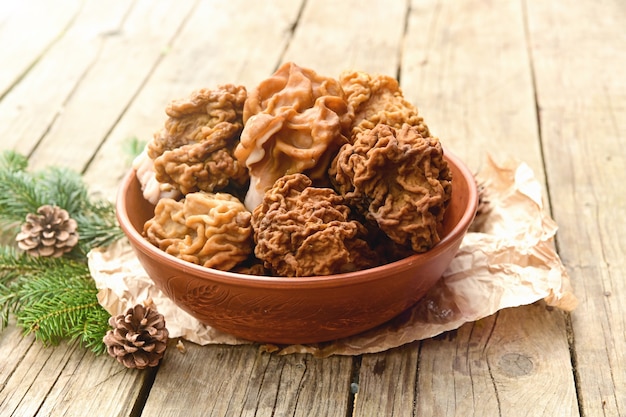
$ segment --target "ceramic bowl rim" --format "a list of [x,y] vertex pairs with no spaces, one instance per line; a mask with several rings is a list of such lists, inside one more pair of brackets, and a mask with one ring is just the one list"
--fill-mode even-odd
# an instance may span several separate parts
[[427,252],[415,254],[399,260],[372,268],[351,272],[330,275],[292,278],[261,276],[224,271],[206,267],[182,260],[161,250],[147,241],[133,226],[126,210],[125,195],[130,183],[134,180],[135,170],[131,170],[125,175],[117,194],[116,207],[116,213],[119,224],[135,250],[140,250],[150,257],[160,259],[167,264],[174,267],[184,273],[191,273],[198,278],[239,286],[253,287],[294,288],[334,288],[372,281],[388,275],[390,270],[399,272],[413,268],[415,263],[422,263],[437,256],[456,240],[463,237],[474,218],[478,202],[478,193],[474,178],[468,167],[457,157],[446,149],[444,153],[445,158],[453,163],[462,174],[462,179],[468,183],[468,202],[461,218],[448,234]]

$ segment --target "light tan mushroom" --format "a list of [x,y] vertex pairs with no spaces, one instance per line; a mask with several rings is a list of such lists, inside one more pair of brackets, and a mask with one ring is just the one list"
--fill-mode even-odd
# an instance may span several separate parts
[[253,210],[261,201],[266,190],[272,187],[274,181],[285,175],[296,173],[305,173],[315,182],[328,182],[327,171],[329,165],[339,147],[347,142],[348,129],[352,121],[352,113],[344,98],[342,90],[337,80],[319,75],[312,70],[303,68],[291,63],[285,63],[271,77],[261,82],[255,89],[250,91],[245,103],[243,116],[245,124],[240,141],[235,150],[234,154],[240,163],[248,167],[250,175],[250,186],[244,202],[248,210]]
[[155,215],[144,224],[144,236],[153,244],[168,253],[189,262],[222,270],[229,270],[247,259],[252,252],[252,229],[250,223],[251,213],[247,211],[241,202],[232,195],[224,193],[209,193],[198,192],[188,194],[181,202],[168,198],[160,199],[155,208]]

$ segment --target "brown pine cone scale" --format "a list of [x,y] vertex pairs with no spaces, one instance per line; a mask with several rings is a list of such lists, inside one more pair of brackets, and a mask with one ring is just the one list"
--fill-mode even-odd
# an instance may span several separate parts
[[139,304],[127,310],[126,313],[110,317],[109,324],[114,328],[107,332],[103,340],[110,356],[114,357],[126,367],[131,368],[143,369],[147,367],[153,367],[158,365],[166,350],[169,333],[165,325],[164,317],[160,314],[150,305],[146,306]]
[[68,252],[78,243],[79,236],[77,232],[77,222],[69,216],[68,212],[60,207],[48,205],[40,206],[36,214],[32,213],[26,216],[26,222],[22,225],[20,233],[16,236],[16,240],[18,247],[33,256],[44,256],[59,257]]

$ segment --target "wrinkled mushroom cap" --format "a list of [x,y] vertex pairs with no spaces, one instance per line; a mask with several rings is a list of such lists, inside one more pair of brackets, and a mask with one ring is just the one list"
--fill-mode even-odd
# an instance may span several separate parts
[[169,117],[160,131],[155,134],[153,139],[147,146],[147,153],[154,161],[154,170],[157,181],[169,184],[183,194],[199,191],[211,192],[225,190],[228,186],[241,187],[247,185],[248,175],[247,168],[234,158],[233,151],[239,140],[239,136],[243,128],[242,113],[247,93],[245,87],[229,84],[213,89],[202,89],[194,91],[188,98],[172,101],[165,110]]
[[188,194],[181,202],[168,198],[161,199],[156,206],[154,217],[144,224],[144,236],[153,244],[168,253],[184,260],[208,267],[228,271],[248,258],[252,251],[252,230],[250,224],[251,215],[237,198],[229,194],[196,192]]
[[399,129],[405,124],[414,125],[423,137],[430,136],[429,130],[415,106],[404,98],[402,91],[397,80],[389,76],[383,75],[373,75],[360,71],[345,71],[340,76],[339,81],[346,95],[346,99],[355,112],[355,116],[351,131],[351,140],[355,139],[356,135],[374,127],[378,124],[385,124]]
[[330,171],[332,179],[340,193],[354,206],[362,210],[368,220],[375,221],[383,232],[396,243],[411,248],[416,252],[425,252],[440,240],[439,234],[445,210],[451,197],[451,174],[443,155],[443,150],[437,138],[421,136],[417,127],[405,124],[400,130],[380,123],[371,130],[367,130],[357,135],[354,144],[344,145],[333,162]]
[[321,276],[363,269],[374,266],[378,263],[377,256],[369,247],[365,239],[367,231],[363,225],[356,221],[349,219],[350,208],[343,204],[343,198],[330,188],[311,188],[311,181],[305,174],[291,174],[279,179],[265,195],[262,203],[254,210],[252,220],[255,243],[255,255],[264,262],[266,268],[272,271],[274,275],[290,277]]
[[240,141],[233,153],[240,163],[248,167],[250,176],[250,185],[245,201],[246,207],[251,211],[260,203],[266,190],[270,188],[279,177],[294,173],[305,173],[315,181],[327,181],[327,169],[338,148],[347,142],[347,133],[352,120],[352,112],[344,98],[342,90],[337,80],[319,75],[310,69],[302,68],[292,63],[285,63],[271,77],[261,82],[255,89],[250,92],[245,103],[243,117],[245,124]]

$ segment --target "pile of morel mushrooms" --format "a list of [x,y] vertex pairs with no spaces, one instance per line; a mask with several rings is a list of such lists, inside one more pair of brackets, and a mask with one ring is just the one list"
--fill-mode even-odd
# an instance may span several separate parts
[[195,91],[186,99],[172,101],[166,109],[167,120],[134,163],[144,196],[155,205],[154,217],[145,222],[144,235],[147,240],[169,254],[206,267],[247,274],[288,277],[322,276],[365,269],[391,262],[413,254],[427,251],[440,240],[443,217],[451,196],[451,176],[439,139],[431,135],[416,107],[404,98],[397,81],[391,77],[355,71],[342,73],[338,79],[319,75],[313,70],[286,63],[252,90],[231,84]]

